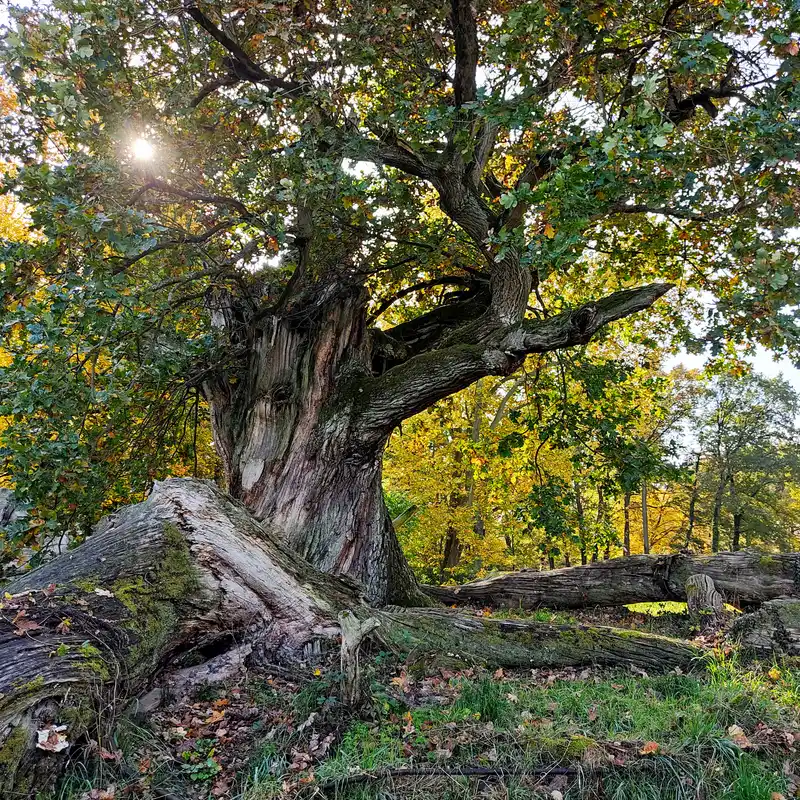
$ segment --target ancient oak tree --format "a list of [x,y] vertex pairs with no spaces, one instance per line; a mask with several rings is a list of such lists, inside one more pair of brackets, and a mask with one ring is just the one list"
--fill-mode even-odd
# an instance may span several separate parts
[[[29,237],[5,244],[2,259],[4,362],[3,371],[4,463],[32,504],[73,490],[99,514],[122,476],[98,468],[123,440],[132,461],[150,445],[149,424],[163,434],[175,420],[155,410],[209,407],[227,489],[314,566],[361,581],[372,603],[412,601],[421,595],[394,536],[381,491],[381,458],[389,434],[405,419],[485,376],[512,374],[531,355],[584,344],[611,323],[648,308],[674,285],[689,312],[700,288],[713,298],[705,336],[720,344],[747,336],[781,348],[793,323],[786,311],[799,293],[789,267],[795,245],[784,236],[796,198],[797,16],[790,3],[688,2],[620,3],[438,2],[160,2],[63,0],[14,10],[3,48],[2,79],[8,110],[1,123],[5,183],[29,214]],[[652,324],[684,330],[678,309],[661,303]],[[142,427],[122,424],[108,409],[135,409]],[[151,464],[130,474],[143,487],[161,467]]]

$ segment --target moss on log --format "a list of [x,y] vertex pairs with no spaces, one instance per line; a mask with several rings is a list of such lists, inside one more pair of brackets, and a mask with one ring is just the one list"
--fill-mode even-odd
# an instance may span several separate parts
[[515,620],[505,620],[463,615],[451,610],[414,609],[406,610],[398,609],[390,611],[372,611],[373,615],[382,623],[376,634],[385,645],[409,659],[424,659],[511,668],[579,666],[589,664],[611,665],[632,664],[646,670],[664,671],[678,667],[689,669],[704,652],[690,643],[662,636],[612,627],[581,625],[561,625]]

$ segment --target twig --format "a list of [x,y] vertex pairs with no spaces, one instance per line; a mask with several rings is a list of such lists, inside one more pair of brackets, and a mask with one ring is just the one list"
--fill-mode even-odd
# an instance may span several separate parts
[[321,790],[331,789],[346,784],[361,783],[400,777],[469,777],[498,778],[534,775],[545,777],[552,776],[573,776],[585,772],[597,771],[594,767],[581,768],[552,766],[546,767],[495,767],[463,766],[450,768],[442,767],[422,767],[388,768],[353,774],[322,782],[315,787]]

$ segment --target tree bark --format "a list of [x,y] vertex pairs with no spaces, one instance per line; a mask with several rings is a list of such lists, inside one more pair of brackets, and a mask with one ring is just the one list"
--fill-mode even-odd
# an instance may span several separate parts
[[582,492],[579,484],[576,480],[573,485],[574,487],[576,510],[576,514],[578,526],[580,542],[579,550],[580,554],[581,565],[587,565],[587,542],[585,514],[583,504]]
[[458,533],[454,526],[449,525],[446,532],[443,557],[441,569],[442,577],[444,577],[444,571],[456,567],[460,561],[461,557],[462,547],[458,537]]
[[95,725],[94,709],[108,707],[118,713],[167,667],[178,667],[246,640],[259,660],[298,663],[317,658],[322,651],[337,646],[336,610],[361,603],[354,585],[321,574],[277,542],[277,537],[209,483],[187,480],[173,480],[157,484],[148,500],[106,519],[84,544],[5,587],[12,599],[3,601],[0,624],[0,796],[32,796],[48,787],[60,770],[66,755],[35,748],[36,731],[66,724],[65,740],[73,744]]
[[[348,575],[358,580],[373,603],[424,604],[413,576],[401,552],[383,499],[381,475],[382,456],[388,434],[366,436],[358,414],[364,389],[353,376],[367,371],[371,354],[367,340],[362,296],[351,291],[326,302],[301,325],[289,314],[249,331],[247,360],[240,373],[208,381],[204,389],[211,403],[214,438],[225,467],[228,490],[261,519],[266,519],[283,533],[286,543],[317,568],[335,575]],[[216,324],[236,345],[241,334],[240,310],[227,295],[216,297],[211,306]]]
[[723,599],[716,589],[713,580],[707,575],[701,573],[692,575],[687,579],[685,587],[688,611],[691,617],[698,619],[703,615],[710,615],[714,618],[720,617],[724,611]]
[[742,523],[744,515],[743,511],[736,511],[733,516],[733,528],[731,550],[735,552],[740,550]]
[[424,587],[429,594],[447,604],[532,608],[545,607],[557,609],[579,608],[589,606],[613,606],[645,601],[686,600],[685,583],[694,574],[708,575],[728,602],[751,605],[782,597],[793,596],[798,592],[797,576],[800,572],[800,553],[765,555],[747,552],[717,554],[712,556],[666,555],[639,555],[546,572],[525,570],[476,581],[457,587]]
[[[484,284],[462,301],[444,305],[387,331],[366,327],[366,288],[357,280],[342,274],[326,282],[316,282],[305,265],[308,254],[308,233],[297,232],[299,262],[288,286],[275,306],[254,311],[252,298],[236,298],[222,291],[209,298],[212,321],[230,358],[204,373],[203,391],[210,404],[215,443],[225,466],[228,490],[260,519],[268,519],[284,534],[287,544],[322,571],[358,579],[372,603],[420,604],[425,601],[401,552],[383,500],[381,482],[382,454],[389,436],[398,423],[488,375],[510,375],[520,367],[528,353],[545,352],[587,343],[604,325],[648,307],[672,287],[663,283],[617,292],[591,304],[541,320],[523,320],[531,277],[512,251],[502,263],[494,262],[488,296]],[[428,174],[424,169],[418,174],[434,181],[444,207],[468,233],[482,243],[489,229],[484,207],[465,201],[464,186],[453,176]]]
[[624,521],[623,532],[623,556],[631,556],[630,539],[630,510],[631,492],[625,492],[623,499],[623,517]]
[[[562,626],[465,616],[452,611],[372,609],[364,603],[355,583],[319,572],[285,546],[277,531],[252,517],[244,507],[207,482],[177,478],[157,484],[148,500],[107,518],[84,544],[10,584],[0,610],[0,796],[33,797],[49,789],[79,741],[113,720],[135,698],[172,670],[247,648],[254,663],[332,664],[340,653],[340,614],[347,612],[355,628],[373,618],[380,624],[372,633],[383,647],[407,658],[509,667],[591,664],[633,664],[649,669],[690,667],[699,650],[685,643],[635,632],[588,626]],[[348,672],[357,677],[355,640],[343,659]],[[35,747],[40,734],[50,750]]]
[[727,478],[723,475],[720,479],[715,496],[712,515],[712,529],[711,550],[714,554],[719,551],[720,537],[720,524],[721,512]]
[[748,654],[761,658],[779,656],[800,656],[800,601],[789,599],[776,599],[763,604],[759,610],[751,614],[744,615],[736,619],[731,628],[730,637],[739,642]]
[[699,474],[701,459],[700,452],[696,456],[691,493],[688,511],[688,521],[687,532],[684,545],[687,549],[691,546],[693,538],[696,519],[696,508],[699,492]]
[[643,549],[644,554],[650,554],[649,528],[648,505],[648,489],[646,481],[643,481],[641,493],[642,515],[642,527]]
[[731,541],[731,551],[738,551],[740,548],[741,532],[744,513],[740,503],[734,476],[732,473],[729,477],[731,498],[731,504],[733,511],[733,527]]

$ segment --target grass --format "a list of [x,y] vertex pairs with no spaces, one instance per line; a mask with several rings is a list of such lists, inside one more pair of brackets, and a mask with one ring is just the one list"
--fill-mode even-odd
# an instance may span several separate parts
[[[624,607],[632,612],[658,617],[667,614],[677,614],[682,615],[688,613],[688,607],[686,602],[672,601],[657,601],[653,602],[645,602],[629,604]],[[732,613],[741,613],[741,610],[729,604],[724,604],[725,610]]]
[[[317,781],[344,781],[334,794],[340,800],[383,797],[475,797],[475,781],[447,777],[447,796],[440,778],[388,782],[371,781],[367,787],[346,785],[348,775],[399,766],[441,765],[451,769],[461,764],[514,768],[573,763],[585,772],[581,780],[561,790],[566,800],[599,796],[621,800],[768,800],[787,791],[787,780],[781,769],[787,754],[767,742],[751,753],[742,749],[730,732],[735,724],[756,741],[760,730],[798,729],[800,673],[794,670],[747,669],[736,658],[719,655],[709,660],[705,674],[640,677],[622,671],[594,673],[582,680],[572,674],[552,680],[542,676],[452,677],[436,703],[410,706],[404,715],[386,714],[371,723],[353,722],[333,755],[316,768]],[[503,781],[507,797],[530,797],[534,781],[512,776]],[[643,755],[648,741],[658,743],[655,753]],[[603,765],[602,779],[591,769]],[[616,753],[618,764],[608,763]],[[245,800],[262,800],[255,795]]]
[[[800,670],[791,663],[743,664],[734,653],[714,652],[691,674],[642,675],[625,670],[538,670],[507,674],[468,670],[432,672],[396,668],[380,659],[362,664],[372,680],[373,703],[355,716],[338,702],[338,675],[330,670],[287,692],[283,684],[253,679],[247,689],[251,705],[270,710],[269,727],[253,728],[253,756],[232,787],[231,800],[326,797],[338,800],[465,800],[479,796],[521,800],[560,792],[565,800],[771,800],[794,791],[792,770],[800,771],[797,754],[787,748],[786,731],[800,731]],[[152,800],[155,787],[195,800],[207,800],[215,777],[204,774],[211,740],[197,739],[193,751],[176,759],[154,728],[129,722],[117,729],[113,743],[133,766],[142,748],[152,755],[153,767],[143,797]],[[56,800],[77,800],[92,786],[109,784],[113,776],[92,776],[77,768]],[[494,768],[510,772],[487,781],[457,775],[459,766]],[[558,783],[523,771],[565,766],[578,773]],[[409,777],[380,773],[410,767],[437,772]],[[298,766],[297,753],[317,753]],[[333,732],[325,750],[314,749]],[[363,782],[352,782],[352,775],[370,775]]]

